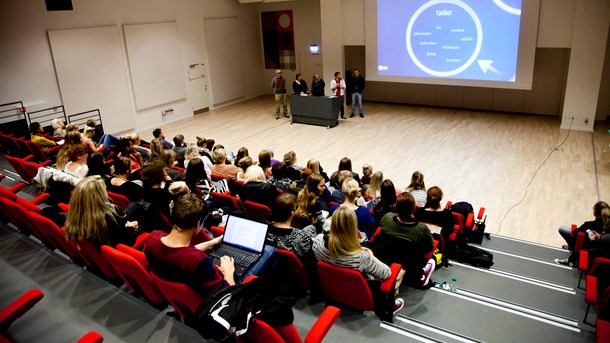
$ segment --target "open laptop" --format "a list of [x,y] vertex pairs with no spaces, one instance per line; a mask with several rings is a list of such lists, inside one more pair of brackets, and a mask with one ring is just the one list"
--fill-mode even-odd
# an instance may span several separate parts
[[220,257],[225,256],[229,256],[234,258],[235,268],[235,275],[240,276],[247,272],[252,265],[257,262],[263,252],[268,226],[268,224],[258,222],[236,216],[228,215],[226,222],[224,235],[221,243],[208,253],[213,259],[215,264],[220,265]]

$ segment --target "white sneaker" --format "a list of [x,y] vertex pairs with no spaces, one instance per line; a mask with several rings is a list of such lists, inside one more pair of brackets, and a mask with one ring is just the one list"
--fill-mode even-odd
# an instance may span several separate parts
[[430,259],[427,263],[426,265],[423,269],[423,275],[421,279],[422,285],[423,286],[427,285],[430,279],[431,275],[435,268],[436,263],[434,259]]

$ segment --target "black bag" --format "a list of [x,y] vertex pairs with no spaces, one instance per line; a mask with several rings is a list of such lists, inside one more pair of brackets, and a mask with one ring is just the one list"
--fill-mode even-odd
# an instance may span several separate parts
[[[464,226],[466,223],[466,221],[470,213],[474,213],[474,209],[472,205],[470,203],[466,202],[459,202],[452,204],[449,208],[450,211],[461,214],[463,218],[464,222]],[[466,228],[465,226],[465,230],[470,230],[470,227]]]
[[451,257],[459,262],[469,264],[477,267],[490,268],[494,264],[493,259],[493,254],[485,250],[466,244],[461,244],[456,246],[454,251]]
[[476,244],[481,244],[483,240],[484,235],[485,236],[489,239],[489,234],[485,234],[485,230],[486,226],[485,222],[487,216],[485,216],[482,221],[476,220],[474,225],[468,234],[467,237],[468,242],[470,242]]

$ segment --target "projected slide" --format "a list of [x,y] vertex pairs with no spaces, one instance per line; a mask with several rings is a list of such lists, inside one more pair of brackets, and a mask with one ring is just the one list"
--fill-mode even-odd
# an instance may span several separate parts
[[521,0],[411,0],[407,1],[385,0],[378,0],[377,15],[378,30],[377,35],[378,58],[377,73],[381,76],[396,76],[463,79],[514,82],[516,77],[521,9]]

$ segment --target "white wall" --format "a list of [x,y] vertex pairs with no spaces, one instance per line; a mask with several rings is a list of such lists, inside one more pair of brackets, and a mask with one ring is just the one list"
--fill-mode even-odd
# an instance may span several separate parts
[[[193,110],[209,107],[210,103],[205,78],[188,81],[187,72],[189,65],[202,62],[207,64],[203,23],[203,18],[238,17],[242,39],[243,64],[250,72],[243,75],[247,99],[264,93],[260,80],[262,76],[262,55],[260,45],[260,28],[257,7],[242,6],[235,0],[185,0],[175,1],[153,0],[81,0],[73,2],[75,11],[47,12],[44,0],[5,0],[2,4],[2,19],[0,25],[0,70],[3,77],[0,81],[0,103],[22,100],[26,104],[38,104],[27,109],[45,108],[62,103],[47,36],[47,30],[72,29],[115,25],[152,23],[174,21],[178,23],[182,53],[182,64],[187,90],[187,99],[140,111],[133,110],[137,130],[152,128],[192,115]],[[162,118],[160,109],[174,107],[174,115]],[[96,82],[85,77],[83,82]]]
[[572,34],[570,61],[561,127],[566,128],[571,127],[578,130],[592,131],[597,107],[609,26],[608,3],[604,0],[578,0],[574,12],[574,22]]
[[[262,46],[262,34],[260,20],[260,12],[284,10],[293,10],[293,27],[295,47],[295,53],[297,60],[297,68],[301,64],[300,55],[305,54],[309,54],[309,48],[310,44],[315,43],[321,46],[321,50],[320,54],[323,58],[325,54],[320,26],[321,21],[320,16],[320,0],[309,0],[305,1],[267,2],[262,4],[252,5],[240,5],[244,7],[256,6],[258,11],[256,35],[257,35],[256,41],[251,42]],[[272,78],[275,76],[275,69],[264,69],[264,61],[259,64],[251,66],[254,68],[263,69],[263,77],[261,83],[264,88],[266,94],[270,94],[273,92],[270,86]],[[283,70],[281,75],[289,81],[289,88],[288,92],[292,93],[290,86],[297,72],[303,72],[300,70]],[[302,74],[304,79],[310,86],[311,79],[311,75]],[[260,53],[262,58],[262,49]]]

